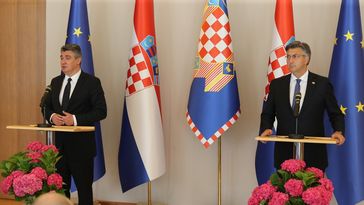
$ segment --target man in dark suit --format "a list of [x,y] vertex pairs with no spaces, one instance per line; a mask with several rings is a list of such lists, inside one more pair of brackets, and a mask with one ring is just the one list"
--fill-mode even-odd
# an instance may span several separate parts
[[[295,92],[299,92],[302,96],[300,104],[300,111],[298,117],[298,122],[297,133],[307,136],[325,136],[324,123],[324,112],[327,111],[332,126],[334,131],[330,137],[336,139],[339,145],[343,144],[345,140],[344,133],[345,126],[344,121],[344,116],[338,106],[337,101],[333,93],[333,89],[331,84],[327,78],[308,71],[308,66],[311,56],[311,51],[308,44],[298,41],[294,41],[286,47],[287,57],[287,64],[291,74],[276,79],[271,82],[269,95],[261,113],[261,127],[263,131],[260,136],[268,136],[272,134],[272,128],[276,117],[277,119],[277,135],[287,135],[296,133],[296,122],[293,109]],[[304,153],[304,159],[308,167],[313,166],[325,170],[328,164],[326,146],[322,144],[305,144]],[[276,142],[274,150],[274,164],[276,168],[280,168],[280,164],[285,160],[293,158],[293,144]]]
[[[75,44],[66,44],[61,48],[60,63],[62,73],[51,80],[51,91],[49,96],[46,101],[46,118],[51,123],[58,126],[93,126],[95,122],[99,121],[105,118],[107,114],[106,103],[103,90],[99,79],[86,73],[81,70],[81,65],[82,57],[81,48]],[[93,179],[93,164],[96,153],[95,132],[79,132],[75,133],[67,132],[56,132],[55,140],[56,146],[59,150],[62,157],[57,164],[57,169],[63,178],[64,182],[64,188],[68,197],[70,197],[70,185],[72,176],[75,182],[78,191],[79,205],[93,205],[92,185]]]

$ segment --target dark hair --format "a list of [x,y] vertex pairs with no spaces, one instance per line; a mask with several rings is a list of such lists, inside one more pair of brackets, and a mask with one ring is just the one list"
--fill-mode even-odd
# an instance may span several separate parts
[[76,58],[81,57],[82,57],[82,54],[80,46],[76,44],[65,44],[65,45],[61,47],[61,52],[70,51],[72,51],[75,55]]
[[307,55],[309,58],[309,60],[307,64],[308,65],[310,61],[311,57],[311,50],[308,44],[304,42],[298,41],[294,41],[292,42],[285,47],[287,53],[289,49],[299,48],[303,50]]

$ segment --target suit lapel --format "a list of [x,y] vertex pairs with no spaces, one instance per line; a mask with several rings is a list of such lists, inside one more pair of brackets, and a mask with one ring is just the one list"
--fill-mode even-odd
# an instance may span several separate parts
[[82,70],[78,80],[77,81],[76,85],[74,89],[70,98],[69,104],[72,104],[72,100],[75,98],[73,97],[79,95],[82,91],[82,85],[85,81],[86,77],[85,79],[85,72],[84,74]]
[[304,100],[302,106],[301,112],[300,113],[304,111],[308,106],[315,91],[316,83],[316,78],[309,72],[308,78],[306,91]]
[[[288,107],[291,107],[290,100],[290,84],[291,74],[289,75],[287,75],[284,80],[284,86],[282,87],[282,91],[283,99],[286,99],[286,103]],[[293,115],[293,112],[292,113]]]
[[63,81],[65,76],[64,75],[60,75],[62,76],[58,78],[57,79],[54,84],[54,88],[51,88],[54,90],[54,94],[55,96],[53,97],[57,98],[55,100],[57,103],[57,105],[60,109],[61,105],[59,99],[59,97],[62,86]]

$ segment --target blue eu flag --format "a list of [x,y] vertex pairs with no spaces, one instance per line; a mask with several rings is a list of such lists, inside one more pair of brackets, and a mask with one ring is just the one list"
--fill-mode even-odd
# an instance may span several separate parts
[[[87,4],[86,0],[72,0],[71,5],[69,19],[68,23],[67,36],[66,43],[70,43],[77,44],[81,47],[82,53],[82,60],[81,69],[85,72],[89,74],[94,75],[94,70],[90,37],[89,25],[88,18],[87,8]],[[96,146],[97,154],[94,160],[94,181],[100,179],[105,173],[105,166],[102,139],[100,122],[95,123],[95,128]],[[73,191],[74,185],[72,189]]]
[[339,204],[348,205],[353,205],[364,199],[364,130],[363,126],[364,118],[364,68],[363,53],[364,41],[362,41],[362,33],[359,0],[343,0],[341,7],[334,48],[330,70],[329,78],[334,87],[335,94],[337,98],[341,111],[345,114],[346,135],[346,142],[341,146],[328,146],[329,162],[329,166],[327,170],[328,177],[333,181],[335,189],[335,196]]

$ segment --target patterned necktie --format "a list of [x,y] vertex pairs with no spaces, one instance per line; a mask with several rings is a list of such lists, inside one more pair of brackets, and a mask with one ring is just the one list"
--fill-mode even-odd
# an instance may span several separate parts
[[296,83],[293,97],[292,105],[292,109],[295,110],[295,106],[296,104],[295,100],[297,99],[295,99],[297,94],[300,93],[300,85],[301,79],[296,79]]
[[70,93],[71,87],[71,83],[72,79],[70,78],[68,78],[68,81],[66,86],[64,90],[62,101],[62,109],[65,111],[67,109],[69,102]]

